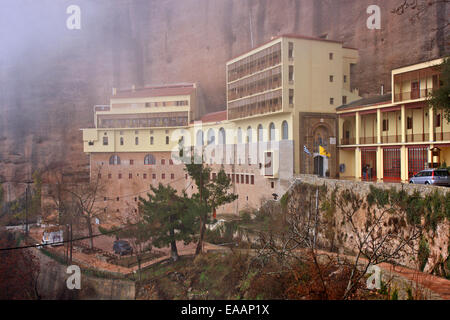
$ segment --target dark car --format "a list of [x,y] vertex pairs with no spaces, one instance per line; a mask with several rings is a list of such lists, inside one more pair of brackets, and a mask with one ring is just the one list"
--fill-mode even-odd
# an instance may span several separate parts
[[409,182],[412,184],[424,184],[429,185],[446,186],[450,186],[450,177],[449,173],[447,169],[427,169],[429,170],[424,170],[418,173],[411,178]]
[[133,251],[132,247],[130,246],[129,242],[128,242],[124,240],[118,240],[116,241],[115,241],[113,246],[113,250],[115,254],[119,254],[120,256],[129,254],[131,255]]

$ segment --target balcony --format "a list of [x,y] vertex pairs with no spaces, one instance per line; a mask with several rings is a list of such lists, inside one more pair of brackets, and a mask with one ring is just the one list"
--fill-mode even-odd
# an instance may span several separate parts
[[354,138],[342,138],[341,141],[341,145],[355,145],[356,143],[356,139]]
[[381,142],[384,143],[400,143],[401,141],[401,135],[386,135],[381,137]]
[[450,132],[437,132],[435,133],[435,137],[434,141],[450,141]]
[[110,106],[108,105],[97,105],[95,106],[94,107],[94,112],[101,112],[110,111]]
[[421,133],[417,134],[407,134],[406,137],[406,142],[410,143],[411,142],[428,142],[429,140],[429,134],[427,133]]
[[399,93],[395,93],[394,98],[394,102],[398,102],[418,99],[427,98],[430,93],[432,93],[432,89],[423,89],[419,90],[409,91]]
[[360,144],[376,144],[377,142],[377,137],[360,137]]

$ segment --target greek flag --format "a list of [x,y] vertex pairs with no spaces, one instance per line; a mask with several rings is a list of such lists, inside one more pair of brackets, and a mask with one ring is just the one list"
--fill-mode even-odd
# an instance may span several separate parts
[[313,155],[311,153],[306,146],[305,144],[304,148],[304,152],[311,156]]

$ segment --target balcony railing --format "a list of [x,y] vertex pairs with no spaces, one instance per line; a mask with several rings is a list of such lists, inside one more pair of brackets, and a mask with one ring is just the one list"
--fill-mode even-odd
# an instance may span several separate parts
[[401,135],[390,135],[386,136],[382,136],[381,138],[381,142],[384,143],[397,143],[401,142]]
[[406,137],[406,142],[425,142],[429,141],[429,134],[427,133],[421,133],[417,134],[407,134]]
[[408,91],[399,93],[395,93],[394,98],[394,102],[413,100],[421,98],[426,98],[432,91],[432,89],[422,89],[420,90]]
[[341,141],[341,145],[355,145],[356,143],[356,139],[354,138],[342,138]]
[[110,106],[108,105],[98,105],[94,106],[94,112],[110,111]]
[[450,139],[450,132],[436,132],[435,135],[435,141],[449,141]]
[[377,142],[377,137],[360,137],[360,144],[376,144]]

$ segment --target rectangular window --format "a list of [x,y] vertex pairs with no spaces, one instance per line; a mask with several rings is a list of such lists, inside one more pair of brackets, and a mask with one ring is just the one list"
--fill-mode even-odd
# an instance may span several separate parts
[[343,96],[342,99],[342,104],[345,105],[347,104],[347,96]]
[[161,165],[165,165],[165,159],[161,159]]
[[330,105],[334,105],[334,98],[330,98]]
[[251,183],[253,186],[255,181],[254,180],[254,175],[252,175],[251,178]]
[[156,174],[152,174],[152,179],[155,180],[156,178]]
[[122,174],[120,172],[118,175],[118,179],[122,179]]
[[132,173],[129,173],[129,179],[132,179]]
[[122,145],[124,145],[124,140],[122,136],[120,139],[120,145],[124,146]]
[[165,174],[163,173],[161,177],[163,181],[165,178]]
[[169,159],[169,165],[173,165],[173,160],[171,159]]
[[108,145],[108,137],[103,137],[103,145],[106,146]]
[[329,79],[330,82],[334,82],[334,77],[335,76],[331,75],[330,74]]
[[413,129],[413,118],[411,117],[407,117],[407,129],[409,130]]
[[108,179],[111,179],[112,178],[112,174],[108,174]]
[[235,183],[235,174],[232,174],[231,177],[231,182],[234,183]]
[[294,56],[294,44],[291,42],[289,42],[289,48],[288,55],[289,59],[292,59]]
[[329,60],[333,60],[334,56],[334,54],[333,53],[329,53]]
[[249,175],[247,175],[245,176],[246,180],[246,184],[249,184]]
[[343,80],[345,84],[347,81],[347,75],[344,75]]
[[241,184],[242,184],[246,183],[244,181],[244,175],[241,175]]
[[438,114],[436,116],[436,127],[441,127],[441,116],[442,115]]
[[171,180],[174,180],[175,178],[174,174],[171,174]]
[[130,165],[134,165],[134,160],[130,160]]
[[169,143],[169,138],[170,137],[166,136],[166,145],[170,144]]
[[[236,174],[236,184],[239,184],[239,176],[240,178],[239,174]],[[234,180],[234,176],[233,174],[233,178]]]
[[389,121],[388,119],[384,119],[383,122],[383,131],[389,131]]
[[294,66],[289,66],[289,82],[291,82],[291,84],[294,80]]
[[292,105],[294,104],[294,89],[289,89],[289,104]]
[[150,137],[150,144],[153,145],[154,143],[154,137],[152,137],[154,136]]
[[143,179],[147,179],[147,174],[145,172],[143,175]]

